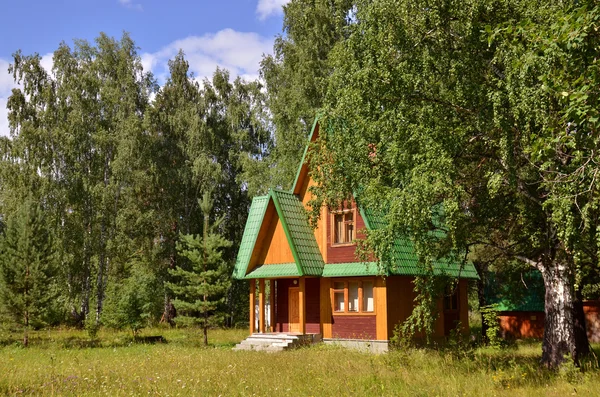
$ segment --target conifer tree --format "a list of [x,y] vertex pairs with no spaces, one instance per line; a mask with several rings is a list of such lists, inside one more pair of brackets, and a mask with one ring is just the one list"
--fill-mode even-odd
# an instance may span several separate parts
[[202,237],[193,234],[181,235],[177,248],[179,254],[188,260],[188,268],[180,265],[169,271],[177,282],[167,283],[168,287],[175,295],[174,305],[178,314],[175,321],[184,325],[192,325],[199,324],[203,330],[204,340],[204,345],[208,345],[208,328],[221,322],[224,313],[220,313],[219,309],[225,298],[225,293],[230,284],[226,263],[223,257],[223,250],[232,244],[216,231],[223,220],[222,216],[211,225],[210,216],[213,209],[213,202],[209,193],[205,193],[199,203],[200,208],[204,216]]
[[52,280],[56,272],[55,260],[56,256],[51,233],[48,229],[41,208],[27,199],[13,216],[8,217],[3,235],[0,235],[0,307],[14,324],[23,328],[23,345],[28,346],[28,334],[30,327],[44,324],[44,317],[54,298]]

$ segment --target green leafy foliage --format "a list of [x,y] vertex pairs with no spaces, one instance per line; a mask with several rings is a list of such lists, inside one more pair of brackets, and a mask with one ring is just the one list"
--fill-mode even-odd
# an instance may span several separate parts
[[331,49],[345,37],[347,25],[352,21],[349,17],[354,2],[347,0],[326,1],[322,0],[293,0],[284,7],[283,35],[276,38],[273,50],[275,54],[265,56],[261,64],[261,75],[265,82],[268,96],[267,103],[273,124],[276,144],[269,162],[273,165],[271,172],[272,186],[277,186],[287,189],[291,187],[315,116],[323,105],[327,84],[327,78],[332,70],[328,60]]
[[486,337],[488,345],[496,349],[502,347],[502,339],[500,335],[500,326],[498,318],[498,311],[496,305],[488,305],[480,309],[484,323],[485,323],[486,327],[485,337]]
[[[112,310],[117,303],[108,295],[139,278],[130,279],[132,258],[162,283],[153,293],[164,301],[164,320],[172,323],[171,297],[163,285],[170,280],[169,269],[185,265],[187,259],[177,254],[176,245],[179,234],[196,234],[202,231],[203,214],[197,203],[198,192],[214,187],[215,217],[225,216],[220,230],[233,244],[222,251],[229,264],[241,237],[251,197],[269,185],[269,158],[273,144],[265,105],[265,94],[260,82],[231,79],[227,70],[217,69],[212,77],[200,84],[190,72],[184,54],[180,53],[169,62],[169,74],[164,85],[159,87],[151,73],[144,71],[135,43],[126,33],[119,40],[101,34],[93,43],[76,39],[72,47],[64,43],[54,52],[52,72],[41,67],[41,56],[16,52],[9,71],[20,86],[13,91],[8,104],[10,139],[0,136],[0,223],[16,212],[23,198],[30,195],[42,203],[47,226],[52,231],[62,263],[56,276],[57,306],[54,322],[98,328],[107,297]],[[247,284],[234,283],[227,292],[228,324],[240,322],[247,310]]]
[[107,297],[102,315],[102,324],[115,329],[129,328],[132,332],[135,339],[140,330],[150,325],[152,320],[156,320],[160,315],[162,308],[162,295],[155,293],[160,290],[161,285],[155,274],[144,268],[143,264],[137,263],[132,267],[130,276],[121,281],[119,284],[113,283],[107,292]]

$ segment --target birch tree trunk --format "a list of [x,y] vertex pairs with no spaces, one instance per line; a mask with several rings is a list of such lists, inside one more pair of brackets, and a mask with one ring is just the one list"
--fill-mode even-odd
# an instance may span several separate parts
[[545,314],[544,335],[542,349],[542,364],[550,368],[556,368],[569,356],[577,363],[577,354],[574,327],[574,290],[572,269],[568,262],[556,259],[547,264],[541,269],[545,287]]

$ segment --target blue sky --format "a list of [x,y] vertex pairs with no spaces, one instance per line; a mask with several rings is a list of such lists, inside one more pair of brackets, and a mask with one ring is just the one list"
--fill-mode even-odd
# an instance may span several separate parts
[[24,54],[38,53],[43,57],[42,64],[48,71],[52,66],[52,53],[62,40],[71,45],[73,39],[85,39],[91,41],[101,32],[119,38],[123,31],[128,31],[138,46],[145,69],[152,70],[161,82],[164,78],[168,59],[172,58],[180,48],[184,50],[193,72],[199,77],[210,76],[217,66],[226,67],[232,74],[251,79],[257,76],[260,59],[264,53],[271,53],[274,37],[282,31],[282,6],[289,0],[172,0],[168,1],[148,0],[95,0],[81,1],[65,0],[60,2],[50,1],[0,0],[0,8],[5,16],[0,27],[0,119],[0,135],[8,135],[6,103],[10,90],[16,86],[7,72],[14,51],[21,49]]

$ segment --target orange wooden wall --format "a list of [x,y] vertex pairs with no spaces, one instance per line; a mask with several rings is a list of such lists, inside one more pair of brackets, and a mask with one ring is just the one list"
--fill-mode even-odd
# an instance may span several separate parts
[[[544,312],[508,311],[506,312],[501,312],[498,319],[500,324],[502,336],[506,338],[543,338],[545,316]],[[584,301],[583,306],[586,323],[588,338],[592,343],[600,343],[600,301]]]
[[257,237],[256,245],[250,261],[248,272],[257,266],[265,264],[290,263],[295,262],[287,239],[273,202],[271,201],[268,205],[261,228]]
[[295,262],[292,252],[280,219],[275,219],[275,225],[270,225],[274,230],[270,241],[266,242],[265,248],[264,259],[262,260],[263,264],[271,264],[290,263]]

